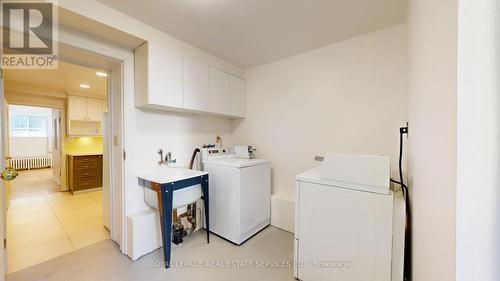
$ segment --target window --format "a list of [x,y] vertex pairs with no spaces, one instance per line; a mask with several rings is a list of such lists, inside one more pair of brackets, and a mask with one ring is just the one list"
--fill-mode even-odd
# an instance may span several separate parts
[[10,119],[10,137],[47,137],[47,117],[34,116],[22,115],[13,115]]

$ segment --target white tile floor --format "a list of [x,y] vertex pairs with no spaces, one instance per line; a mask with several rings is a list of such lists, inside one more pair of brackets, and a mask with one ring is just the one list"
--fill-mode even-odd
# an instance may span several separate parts
[[12,200],[7,215],[7,252],[8,274],[54,258],[104,240],[109,239],[109,231],[103,226],[102,209],[102,191],[95,192],[78,195],[73,195],[68,192],[60,192],[40,196],[23,198]]

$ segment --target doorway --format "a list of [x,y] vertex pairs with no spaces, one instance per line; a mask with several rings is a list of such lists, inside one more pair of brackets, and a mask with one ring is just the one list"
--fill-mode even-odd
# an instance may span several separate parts
[[[127,47],[121,47],[124,42],[118,44],[110,43],[104,38],[100,40],[94,36],[86,36],[71,30],[59,29],[59,60],[89,67],[108,71],[108,94],[107,101],[109,112],[104,114],[104,121],[106,140],[103,144],[104,156],[109,155],[103,158],[103,166],[110,168],[104,170],[103,187],[103,191],[109,190],[103,193],[103,202],[110,202],[109,206],[103,205],[104,214],[110,214],[109,218],[104,217],[104,223],[109,225],[110,237],[119,252],[127,254],[127,248],[125,204],[125,173],[129,174],[127,180],[133,182],[130,170],[130,165],[125,165],[124,121],[125,117],[123,111],[124,105],[127,101],[126,97],[133,97],[133,64],[134,58],[133,51]],[[4,72],[0,70],[0,106],[2,120],[6,118],[4,91]],[[3,221],[0,225],[0,233],[5,242],[7,232],[5,215],[8,204],[4,204],[0,211]],[[0,272],[5,273],[7,265],[5,248],[0,247]],[[0,159],[4,159],[6,133],[4,127],[0,131],[2,142],[0,150]],[[4,202],[10,181],[0,181],[0,187],[5,187],[0,194],[0,201]],[[66,104],[58,107],[62,109],[61,127],[64,133],[65,129]],[[144,41],[138,38],[127,35],[121,38],[131,39],[135,46],[141,45]],[[49,101],[43,98],[37,98],[39,105],[46,106]],[[61,173],[61,186],[63,187],[66,181],[66,173]],[[5,161],[0,161],[0,168],[5,169]],[[13,99],[22,102],[22,97],[18,98],[14,95]],[[4,280],[5,275],[1,273],[0,280]],[[65,160],[63,156],[60,162],[64,165]],[[57,93],[52,93],[53,97],[57,97]],[[9,248],[8,238],[6,244]]]
[[7,165],[12,167],[18,171],[21,175],[18,181],[13,182],[8,200],[45,195],[60,191],[61,161],[61,151],[60,144],[62,140],[61,138],[59,122],[60,110],[55,108],[37,107],[17,105],[8,105],[7,108],[8,113],[6,123],[8,123],[7,153]]
[[111,205],[109,193],[109,165],[105,165],[110,152],[104,148],[109,139],[106,123],[108,119],[107,101],[109,88],[108,84],[108,71],[104,69],[96,69],[68,62],[60,61],[58,69],[37,71],[23,70],[4,70],[5,98],[7,115],[3,122],[7,132],[5,154],[9,157],[6,164],[19,172],[19,176],[10,183],[10,195],[6,198],[9,203],[6,211],[7,245],[7,274],[9,274],[110,238],[110,229]]

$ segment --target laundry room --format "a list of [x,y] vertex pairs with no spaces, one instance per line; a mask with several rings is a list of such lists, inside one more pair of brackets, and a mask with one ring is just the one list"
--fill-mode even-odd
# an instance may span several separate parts
[[[61,0],[49,7],[57,15],[59,68],[67,63],[92,67],[92,77],[105,72],[106,92],[98,141],[88,146],[99,149],[100,184],[106,192],[99,200],[106,208],[106,236],[102,239],[87,239],[69,252],[15,269],[2,268],[7,280],[176,280],[431,281],[455,281],[477,269],[483,273],[492,269],[480,262],[493,238],[481,233],[471,233],[469,224],[483,195],[472,192],[479,174],[484,176],[485,189],[493,193],[498,161],[487,153],[496,149],[499,137],[485,128],[497,128],[496,83],[500,67],[489,62],[498,54],[484,45],[470,43],[470,39],[497,44],[486,35],[472,32],[484,28],[497,35],[498,9],[486,5],[475,8],[494,17],[488,26],[479,23],[471,0],[451,0],[441,2],[414,0],[299,1],[289,0],[252,1],[190,0],[183,1]],[[61,110],[88,113],[88,101],[76,103],[67,92]],[[24,175],[6,164],[2,176],[4,186],[21,182]],[[89,136],[77,134],[63,143],[66,150],[86,141]],[[492,169],[477,170],[479,154],[486,159]],[[70,189],[59,191],[71,198],[89,195]],[[481,211],[496,209],[496,201],[491,198]],[[6,236],[6,250],[0,250],[0,264],[11,246]],[[488,98],[473,96],[479,88],[488,92]],[[473,270],[457,266],[466,262],[477,263]],[[46,253],[56,251],[47,241]],[[82,169],[73,168],[74,174],[85,173]],[[490,222],[489,234],[498,225]],[[476,249],[476,241],[487,241]],[[478,56],[484,64],[474,64]],[[460,1],[471,5],[459,6]]]
[[[172,106],[157,106],[154,95],[143,96],[144,91],[136,92],[135,109],[137,134],[140,140],[135,147],[142,153],[134,153],[139,181],[136,199],[137,208],[128,219],[128,227],[135,233],[129,245],[142,245],[130,247],[129,255],[134,260],[165,244],[173,246],[162,255],[171,257],[163,262],[175,267],[180,260],[177,253],[201,235],[193,232],[188,222],[193,205],[177,208],[195,200],[198,226],[208,218],[210,229],[210,241],[221,239],[227,243],[243,247],[275,231],[286,242],[299,227],[311,230],[311,235],[303,240],[317,240],[318,244],[301,251],[314,252],[302,258],[304,262],[324,260],[357,262],[360,268],[349,272],[366,277],[376,274],[381,281],[391,277],[393,218],[405,222],[404,202],[398,201],[399,217],[393,214],[393,194],[401,201],[403,197],[400,184],[390,184],[390,178],[399,182],[400,145],[403,149],[401,169],[406,182],[406,134],[400,144],[400,129],[407,126],[408,116],[406,26],[399,24],[374,32],[263,65],[250,68],[238,76],[184,58],[184,105],[191,103],[190,108],[206,108],[207,113],[194,109],[172,110]],[[345,197],[362,195],[341,194],[345,204],[352,206],[364,204],[376,209],[362,209],[353,215],[343,208],[337,210],[338,198],[323,193],[302,195],[316,201],[318,208],[304,200],[306,214],[297,213],[299,193],[296,189],[302,173],[326,165],[351,167],[338,174],[338,168],[317,177],[322,183],[340,181],[380,188],[371,190],[376,196],[352,203]],[[206,197],[201,187],[196,192],[190,188],[174,190],[171,203],[157,204],[161,190],[154,191],[155,184],[163,185],[176,166],[207,172],[209,177],[209,217],[203,211]],[[339,241],[360,231],[365,226],[377,232],[343,242],[345,254],[317,252],[324,244],[339,248],[332,241]],[[296,277],[306,280],[325,280],[323,274],[344,276],[344,270],[309,271],[299,269]],[[400,250],[396,255],[399,274],[403,279],[404,245],[404,223],[397,228]],[[172,212],[174,217],[167,224],[171,225],[172,239],[163,243],[158,221]],[[237,111],[234,102],[240,82],[244,85],[245,105],[243,110]],[[208,93],[189,101],[198,91],[185,81],[191,78],[197,83],[202,76],[206,84],[194,84]],[[379,259],[376,272],[368,270],[370,257],[385,256],[386,260]],[[150,57],[158,47],[148,43],[142,47]],[[159,205],[173,209],[159,216],[155,215]],[[139,49],[135,58],[136,66],[141,63],[143,50]],[[297,251],[301,246],[296,241],[284,247]],[[299,216],[307,216],[308,224],[303,226],[298,223]],[[144,225],[156,230],[156,235],[146,235]],[[300,257],[290,252],[290,261],[298,264]],[[334,225],[340,221],[345,222],[342,233]],[[354,159],[345,159],[334,155],[353,155]],[[373,250],[375,245],[384,248],[384,252]],[[351,256],[355,251],[364,257]],[[211,96],[219,91],[227,94]],[[176,218],[183,213],[186,220]],[[322,216],[331,212],[328,220]],[[374,233],[386,233],[378,238]],[[360,223],[351,226],[350,220]]]

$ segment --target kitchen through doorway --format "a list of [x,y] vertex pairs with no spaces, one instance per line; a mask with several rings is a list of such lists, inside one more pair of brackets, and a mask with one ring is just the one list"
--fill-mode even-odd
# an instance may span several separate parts
[[110,199],[102,190],[110,186],[105,183],[105,174],[109,174],[109,167],[105,165],[105,150],[108,86],[108,71],[60,61],[58,70],[5,70],[5,115],[4,122],[6,137],[5,141],[6,165],[11,167],[19,173],[16,179],[6,184],[7,274],[15,272],[105,240],[110,239]]

